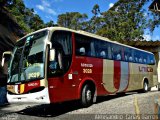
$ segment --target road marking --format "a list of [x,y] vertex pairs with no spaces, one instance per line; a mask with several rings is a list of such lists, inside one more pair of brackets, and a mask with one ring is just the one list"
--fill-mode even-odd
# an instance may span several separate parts
[[140,112],[138,104],[138,101],[136,96],[134,96],[134,100],[135,112],[137,116],[138,120],[140,120]]

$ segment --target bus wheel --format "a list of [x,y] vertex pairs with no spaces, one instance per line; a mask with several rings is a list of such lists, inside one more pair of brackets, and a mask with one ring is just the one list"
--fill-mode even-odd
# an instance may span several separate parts
[[85,84],[82,90],[81,98],[81,102],[84,107],[88,107],[88,106],[92,105],[93,101],[93,94],[94,94],[91,88],[87,83],[86,86]]
[[149,90],[148,86],[148,82],[146,81],[144,81],[143,86],[143,92],[147,92]]

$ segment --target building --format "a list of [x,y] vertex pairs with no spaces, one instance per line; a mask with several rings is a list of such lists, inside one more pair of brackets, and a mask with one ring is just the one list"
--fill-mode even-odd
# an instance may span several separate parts
[[155,12],[160,12],[160,0],[154,0],[150,6],[149,5],[149,10]]

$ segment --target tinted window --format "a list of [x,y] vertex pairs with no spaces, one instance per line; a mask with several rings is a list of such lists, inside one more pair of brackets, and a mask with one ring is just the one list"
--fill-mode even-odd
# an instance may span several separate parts
[[148,64],[154,65],[155,63],[155,59],[153,54],[149,54],[151,55],[147,55],[149,56],[148,60]]
[[140,55],[138,50],[134,50],[134,62],[139,63]]
[[106,58],[111,59],[112,58],[111,54],[111,50],[110,43],[109,43],[105,41],[95,40],[96,56],[96,57],[103,58],[108,59]]
[[109,59],[121,61],[130,62],[144,64],[155,64],[155,62],[154,55],[138,50],[128,47],[113,43],[108,42],[85,36],[77,34],[75,35],[76,41],[76,55],[85,56],[89,56],[106,59]]
[[115,44],[111,44],[111,45],[112,59],[117,60],[122,60],[123,59],[122,52],[122,46]]
[[144,52],[142,51],[134,50],[134,62],[142,64],[155,64],[155,62],[154,55],[149,53]]
[[55,60],[53,61],[49,61],[49,69],[48,76],[60,76],[67,72],[71,64],[72,58],[72,34],[71,32],[61,31],[54,31],[51,39],[52,45],[52,47],[56,50],[55,55]]
[[92,38],[85,36],[77,34],[75,35],[76,43],[76,55],[83,56],[95,56],[94,43],[94,41],[92,41]]
[[71,55],[72,53],[72,44],[71,37],[71,33],[62,31],[56,31],[53,33],[52,40],[52,44],[56,46],[56,47],[60,46],[58,47],[62,47],[64,54],[65,55]]
[[[134,50],[130,48],[127,48],[126,46],[125,53],[125,58],[128,62],[135,62],[134,54]],[[126,58],[127,58],[128,59],[126,59]]]

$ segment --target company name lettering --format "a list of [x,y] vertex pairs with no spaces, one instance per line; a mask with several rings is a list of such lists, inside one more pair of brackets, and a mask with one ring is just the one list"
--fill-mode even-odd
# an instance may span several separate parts
[[89,64],[81,63],[81,67],[93,67],[93,64]]
[[33,86],[37,86],[39,84],[37,83],[29,83],[28,85],[29,87]]
[[143,67],[139,66],[139,71],[142,72],[153,72],[153,68],[151,67]]

